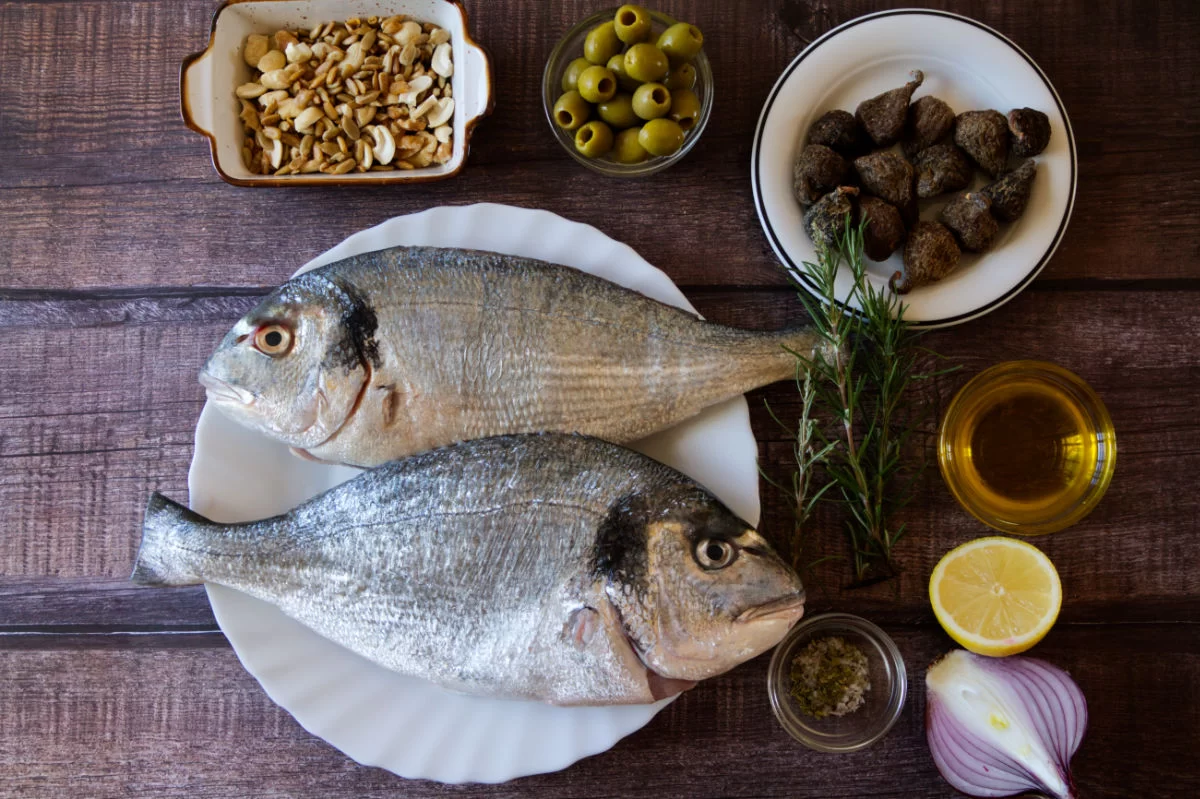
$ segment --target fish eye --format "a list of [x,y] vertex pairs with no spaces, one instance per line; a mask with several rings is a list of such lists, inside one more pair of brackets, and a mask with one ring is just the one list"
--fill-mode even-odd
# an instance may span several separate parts
[[737,551],[734,545],[726,541],[711,539],[702,539],[696,544],[695,557],[699,565],[704,568],[710,570],[722,569],[728,566],[736,559]]
[[272,323],[258,327],[254,335],[254,347],[270,357],[280,357],[289,351],[293,341],[293,335],[290,329],[280,324]]

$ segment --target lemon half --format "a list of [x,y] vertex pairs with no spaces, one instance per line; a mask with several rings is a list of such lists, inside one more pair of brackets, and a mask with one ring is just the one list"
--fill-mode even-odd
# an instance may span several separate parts
[[1056,621],[1062,602],[1061,582],[1053,564],[1043,552],[1026,542],[1004,537],[983,537],[961,545],[946,554],[933,570],[929,585],[930,600],[936,617],[946,632],[963,647],[978,654],[997,657],[1020,653],[1032,647],[1046,635]]

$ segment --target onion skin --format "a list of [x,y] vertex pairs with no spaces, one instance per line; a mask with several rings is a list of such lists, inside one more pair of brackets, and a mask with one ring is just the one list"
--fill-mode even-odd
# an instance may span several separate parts
[[956,649],[931,666],[927,674],[926,734],[931,754],[940,773],[955,789],[974,797],[1007,797],[1035,791],[1053,799],[1078,799],[1068,762],[1081,743],[1087,723],[1087,707],[1082,692],[1066,672],[1042,660],[1024,657],[994,659]]

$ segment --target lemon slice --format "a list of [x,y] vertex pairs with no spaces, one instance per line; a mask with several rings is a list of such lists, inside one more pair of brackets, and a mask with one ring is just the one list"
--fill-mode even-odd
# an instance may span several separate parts
[[1005,537],[985,537],[968,542],[948,552],[933,570],[929,585],[930,600],[938,622],[953,639],[969,651],[988,656],[1007,656],[1025,651],[1042,639],[1055,623],[1061,606],[1062,593],[1060,579],[1050,559],[1037,548],[1025,542]]

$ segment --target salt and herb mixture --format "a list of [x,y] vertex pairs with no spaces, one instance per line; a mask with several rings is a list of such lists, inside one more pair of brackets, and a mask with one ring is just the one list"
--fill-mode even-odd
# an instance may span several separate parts
[[790,693],[802,713],[816,719],[844,716],[857,710],[865,704],[865,695],[871,688],[866,654],[857,646],[838,636],[817,638],[809,643],[793,658],[790,676],[792,685]]

